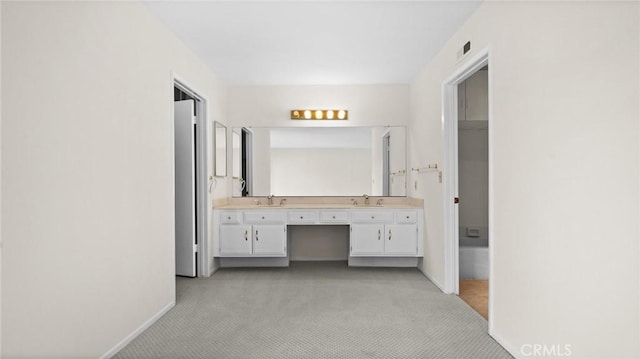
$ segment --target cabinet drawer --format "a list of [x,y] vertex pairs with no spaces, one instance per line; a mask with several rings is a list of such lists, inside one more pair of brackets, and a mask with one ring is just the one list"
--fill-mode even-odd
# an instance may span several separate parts
[[320,214],[320,222],[325,223],[348,223],[349,221],[349,212],[345,211],[321,211]]
[[352,223],[392,223],[394,218],[394,213],[386,211],[352,211]]
[[290,223],[294,224],[299,223],[316,223],[317,221],[317,212],[313,211],[290,211],[288,215],[289,224]]
[[284,213],[278,212],[245,212],[245,219],[246,223],[251,224],[267,224],[265,223],[274,224],[284,224],[285,220],[284,219]]
[[241,224],[242,222],[242,213],[240,212],[221,212],[220,215],[220,223],[225,224]]
[[396,223],[416,223],[417,219],[417,213],[414,211],[400,211],[396,213]]

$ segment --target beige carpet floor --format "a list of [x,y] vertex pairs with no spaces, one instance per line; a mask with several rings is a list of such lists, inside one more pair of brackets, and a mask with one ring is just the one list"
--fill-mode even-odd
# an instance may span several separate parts
[[456,296],[443,294],[415,268],[350,268],[343,262],[292,262],[290,268],[221,269],[210,278],[195,279],[177,278],[177,304],[174,308],[117,354],[114,358],[475,358],[512,358],[509,354],[487,334],[487,322]]

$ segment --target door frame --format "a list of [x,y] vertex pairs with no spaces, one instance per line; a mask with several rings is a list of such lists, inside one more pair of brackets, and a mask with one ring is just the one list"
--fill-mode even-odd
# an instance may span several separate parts
[[[211,209],[208,204],[211,203],[211,194],[209,191],[213,178],[210,174],[213,169],[210,165],[209,142],[208,135],[209,129],[209,125],[207,109],[208,99],[187,82],[173,72],[171,78],[171,102],[172,124],[171,130],[172,148],[175,146],[174,139],[175,130],[173,126],[174,98],[174,87],[178,88],[192,97],[196,99],[195,103],[197,116],[196,117],[196,195],[199,200],[197,202],[196,219],[197,257],[197,277],[207,277],[211,275],[210,265],[211,261],[208,255],[210,246],[210,223]],[[175,168],[174,163],[175,159],[175,155],[172,151],[172,175],[174,175]],[[175,184],[174,182],[173,192],[175,197]],[[175,218],[175,202],[173,208]],[[173,258],[175,264],[175,252]]]
[[383,181],[382,196],[390,196],[391,190],[391,171],[390,167],[391,163],[390,158],[391,132],[389,128],[382,136],[382,164]]
[[[245,183],[245,191],[247,192],[247,196],[249,197],[253,196],[253,154],[253,133],[249,127],[241,127],[241,151],[240,155],[241,159],[241,175]],[[245,166],[242,166],[242,152],[246,152],[246,161]],[[246,173],[244,173],[243,169],[246,169]]]
[[487,47],[465,61],[442,83],[442,102],[443,114],[442,123],[443,145],[444,196],[444,244],[445,266],[444,292],[450,294],[459,294],[459,214],[458,207],[454,202],[454,197],[458,197],[458,95],[457,86],[484,66],[488,65],[488,202],[489,268],[489,301],[488,305],[489,313],[488,323],[490,332],[492,329],[493,317],[494,249],[493,242],[494,216],[493,197],[494,199],[493,162],[494,153],[493,146],[493,83],[492,79],[493,67],[490,47]]

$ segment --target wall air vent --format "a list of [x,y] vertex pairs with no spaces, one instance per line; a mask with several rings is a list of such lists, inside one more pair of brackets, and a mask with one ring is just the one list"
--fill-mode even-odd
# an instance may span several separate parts
[[465,43],[462,48],[457,51],[457,58],[455,59],[459,60],[463,57],[469,52],[471,48],[471,44],[469,40],[468,42]]

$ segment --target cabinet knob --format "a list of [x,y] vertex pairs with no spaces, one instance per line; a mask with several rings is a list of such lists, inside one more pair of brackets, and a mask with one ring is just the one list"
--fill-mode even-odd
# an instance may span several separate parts
[[303,219],[303,216],[300,216],[300,219]]
[[229,221],[231,218],[230,216],[227,217]]
[[263,216],[260,218],[265,219],[265,217]]
[[334,219],[337,217],[333,216],[331,217]]
[[375,219],[375,216],[371,216],[371,219]]
[[411,217],[407,216],[405,217],[408,219]]

